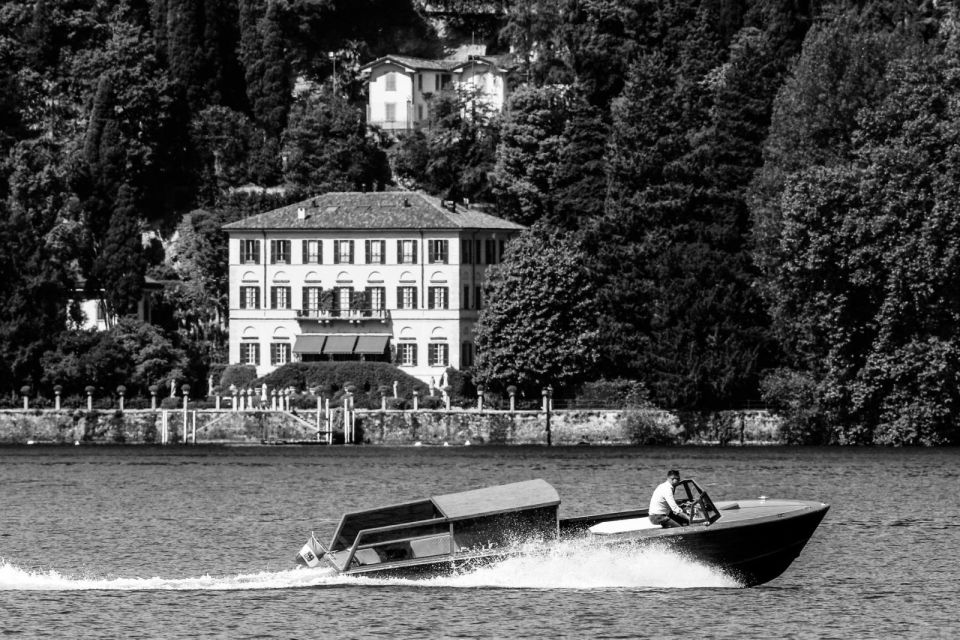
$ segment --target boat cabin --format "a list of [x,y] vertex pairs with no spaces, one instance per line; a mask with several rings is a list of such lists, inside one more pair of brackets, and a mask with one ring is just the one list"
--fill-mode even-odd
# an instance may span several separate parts
[[436,496],[426,499],[343,514],[326,552],[326,557],[340,571],[388,563],[416,564],[436,562],[439,556],[454,557],[503,547],[532,537],[554,539],[558,537],[559,495],[550,484],[540,479]]

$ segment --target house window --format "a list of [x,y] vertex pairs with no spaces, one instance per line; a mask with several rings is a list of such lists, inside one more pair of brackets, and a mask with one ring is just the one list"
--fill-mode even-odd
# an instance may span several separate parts
[[240,240],[240,262],[244,264],[249,263],[259,263],[260,259],[260,240]]
[[398,347],[399,364],[402,366],[417,366],[417,345],[414,343],[401,343]]
[[287,240],[270,240],[271,260],[271,264],[290,264],[291,241]]
[[417,287],[406,286],[402,286],[397,288],[398,309],[417,309]]
[[291,361],[291,345],[288,343],[271,343],[271,365],[278,366],[286,364]]
[[502,262],[505,251],[505,240],[502,239],[498,241],[498,255],[500,260]]
[[468,284],[463,287],[463,297],[461,303],[462,309],[469,309],[470,287]]
[[485,243],[485,259],[487,264],[497,264],[496,241],[492,239],[487,239]]
[[428,287],[428,309],[448,309],[448,287]]
[[446,240],[428,240],[428,259],[430,263],[448,263],[448,252],[449,242]]
[[382,240],[366,240],[365,244],[366,264],[385,264],[385,247],[386,241]]
[[366,287],[366,297],[370,309],[375,310],[382,310],[386,308],[385,291],[385,287]]
[[417,117],[418,121],[422,121],[423,119],[423,105],[419,104],[417,106]]
[[417,78],[418,90],[422,91],[423,87],[423,74],[417,74]]
[[240,309],[260,309],[260,288],[256,286],[244,286],[240,288]]
[[273,286],[271,289],[271,309],[287,309],[291,308],[291,287],[287,286]]
[[311,311],[315,312],[320,310],[320,299],[322,288],[320,287],[303,287],[303,307],[305,311]]
[[460,361],[461,368],[465,367],[472,366],[473,362],[473,347],[472,343],[468,342],[464,342],[461,346],[461,363]]
[[449,360],[449,348],[447,344],[443,343],[433,343],[428,345],[428,366],[448,366]]
[[96,320],[99,322],[105,322],[107,317],[106,309],[106,305],[104,301],[98,300],[96,303]]
[[322,241],[318,240],[304,240],[302,244],[303,256],[303,264],[322,264]]
[[334,309],[342,311],[348,311],[351,307],[351,299],[353,291],[352,287],[336,287],[334,290]]
[[334,264],[354,264],[354,240],[334,240]]
[[260,347],[259,343],[248,342],[250,343],[240,343],[240,363],[245,364],[259,366],[260,362]]
[[472,244],[471,240],[466,239],[461,241],[461,264],[473,264]]
[[385,113],[385,122],[396,122],[396,107],[395,103],[384,103]]
[[392,72],[388,72],[385,76],[385,91],[392,92],[396,91],[396,73]]
[[437,74],[435,77],[435,85],[436,91],[446,90],[450,88],[451,80],[452,79],[451,74]]
[[481,264],[481,240],[477,239],[474,244],[474,255],[473,253],[474,260],[474,264]]
[[398,263],[403,264],[417,264],[417,240],[398,240],[397,243],[398,259]]
[[474,304],[476,310],[481,310],[482,304],[481,287],[477,286],[475,289],[475,293]]

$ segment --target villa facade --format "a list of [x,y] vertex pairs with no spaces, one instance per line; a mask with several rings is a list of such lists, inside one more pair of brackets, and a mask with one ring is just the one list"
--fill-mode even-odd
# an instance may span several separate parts
[[507,241],[524,229],[520,225],[456,204],[413,192],[327,193],[224,226],[229,239],[229,362],[254,365],[261,376],[288,362],[326,360],[388,360],[427,383],[437,383],[448,365],[460,369],[471,365],[474,357],[474,327],[483,301],[481,291],[488,267],[501,261]]
[[468,47],[457,55],[443,59],[426,59],[394,55],[385,56],[363,66],[362,71],[368,74],[368,96],[367,123],[392,131],[409,130],[429,119],[431,98],[444,91],[475,89],[482,100],[492,109],[501,112],[508,97],[507,78],[512,69],[508,57],[481,55],[482,47],[472,50]]

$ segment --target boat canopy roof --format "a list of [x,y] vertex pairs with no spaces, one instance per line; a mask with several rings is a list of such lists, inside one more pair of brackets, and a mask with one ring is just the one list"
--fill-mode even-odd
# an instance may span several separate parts
[[560,499],[556,490],[548,483],[541,479],[526,481],[431,497],[431,500],[443,516],[451,520],[480,517],[491,514],[525,510],[560,505]]
[[541,479],[526,481],[436,496],[429,499],[391,505],[344,514],[332,539],[330,547],[333,551],[345,549],[351,545],[360,531],[382,527],[434,520],[444,522],[547,507],[559,507],[560,501],[558,493],[550,484]]

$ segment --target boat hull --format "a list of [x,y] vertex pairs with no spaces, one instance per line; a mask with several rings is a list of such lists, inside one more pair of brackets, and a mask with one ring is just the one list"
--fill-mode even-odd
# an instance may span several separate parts
[[[744,586],[754,586],[766,583],[780,576],[798,556],[824,517],[829,507],[821,503],[782,502],[792,507],[778,512],[776,504],[771,504],[773,514],[752,515],[749,508],[726,512],[726,519],[709,526],[697,525],[667,529],[657,528],[593,537],[595,543],[615,545],[659,546],[721,570]],[[467,571],[517,555],[516,550],[503,549],[459,556],[450,556],[351,568],[343,573],[377,578],[396,577],[415,579],[443,576]],[[640,511],[601,515],[561,521],[561,536],[565,539],[587,535],[588,524],[614,521],[630,515],[646,514]]]

